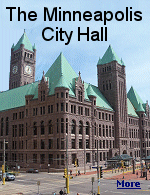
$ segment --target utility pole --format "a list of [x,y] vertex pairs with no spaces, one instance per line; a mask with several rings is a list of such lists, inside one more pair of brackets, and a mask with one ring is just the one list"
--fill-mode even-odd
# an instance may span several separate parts
[[85,137],[84,146],[84,175],[86,172],[86,139]]
[[2,171],[3,183],[2,185],[5,185],[5,175],[4,177],[5,173],[5,138],[4,141],[4,160],[2,168]]
[[69,194],[70,193],[69,188],[69,181],[68,168],[68,134],[66,134],[66,161],[67,173],[66,182],[67,194]]
[[97,195],[100,195],[100,185],[99,187],[100,181],[99,170],[99,166],[98,153],[98,135],[97,138],[97,172],[98,186],[98,191]]

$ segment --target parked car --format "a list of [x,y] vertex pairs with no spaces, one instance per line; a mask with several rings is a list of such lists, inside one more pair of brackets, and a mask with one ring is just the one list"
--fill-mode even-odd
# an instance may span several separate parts
[[40,172],[36,169],[32,169],[32,168],[26,171],[28,173],[38,173]]
[[6,173],[6,177],[5,180],[7,181],[11,181],[15,180],[15,176],[11,173]]

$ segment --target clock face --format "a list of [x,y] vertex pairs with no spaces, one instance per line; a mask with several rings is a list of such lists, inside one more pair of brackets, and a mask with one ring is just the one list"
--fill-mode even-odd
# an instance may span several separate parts
[[28,64],[25,68],[25,72],[28,74],[31,74],[32,70],[30,66]]
[[12,69],[13,74],[16,74],[18,70],[18,66],[13,66],[13,71]]

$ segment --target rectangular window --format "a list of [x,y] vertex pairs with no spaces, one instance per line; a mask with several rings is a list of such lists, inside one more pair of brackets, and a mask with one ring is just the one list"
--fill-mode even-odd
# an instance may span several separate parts
[[35,108],[33,108],[33,116],[35,116]]
[[57,113],[59,110],[59,104],[57,102]]
[[37,154],[33,154],[33,163],[37,163]]
[[72,149],[75,149],[75,139],[72,139]]
[[59,138],[57,138],[57,149],[59,149]]
[[43,164],[45,163],[45,154],[40,154],[40,163]]
[[74,106],[74,112],[76,115],[76,106]]
[[89,145],[89,139],[86,139],[86,147],[88,150],[90,146]]
[[41,140],[41,149],[45,149],[45,141],[43,140]]
[[61,110],[63,113],[64,109],[64,105],[65,104],[61,103]]
[[33,149],[37,149],[37,140],[33,140]]
[[48,105],[48,113],[50,113],[50,105]]
[[68,98],[68,93],[66,93],[66,98]]
[[79,139],[79,149],[82,149],[83,148],[82,143],[82,139]]
[[53,105],[51,105],[51,113],[53,113]]
[[61,149],[64,149],[64,141],[62,137],[61,140]]
[[45,114],[45,106],[43,106],[43,114]]
[[101,112],[99,112],[99,119],[101,119]]
[[71,105],[71,113],[73,113],[73,105]]
[[86,163],[90,163],[90,153],[86,153]]
[[49,139],[49,149],[53,149],[53,139]]
[[40,113],[42,116],[42,107],[40,107]]
[[62,91],[61,93],[61,98],[65,97],[64,96],[64,93]]
[[66,103],[66,112],[68,112],[68,103]]
[[52,165],[53,163],[53,154],[49,154],[49,164]]
[[61,154],[61,165],[64,165],[64,154]]

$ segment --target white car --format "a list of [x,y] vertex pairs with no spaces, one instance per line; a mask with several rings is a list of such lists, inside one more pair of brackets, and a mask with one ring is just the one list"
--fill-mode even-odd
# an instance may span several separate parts
[[14,175],[10,173],[6,173],[6,178],[5,179],[6,181],[10,181],[15,180],[15,176]]

